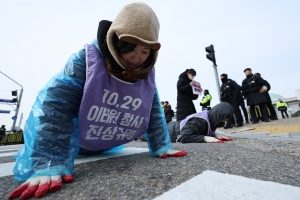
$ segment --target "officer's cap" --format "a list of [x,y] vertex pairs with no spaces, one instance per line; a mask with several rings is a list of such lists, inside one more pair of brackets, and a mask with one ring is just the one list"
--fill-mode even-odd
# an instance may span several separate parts
[[248,70],[252,71],[251,68],[247,68],[243,71],[246,72]]

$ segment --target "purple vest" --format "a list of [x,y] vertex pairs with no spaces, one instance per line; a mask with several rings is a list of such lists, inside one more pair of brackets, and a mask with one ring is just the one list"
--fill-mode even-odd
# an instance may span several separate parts
[[87,44],[86,47],[86,61],[87,69],[86,80],[84,88],[83,95],[79,111],[79,120],[80,146],[86,149],[93,150],[100,150],[112,148],[129,142],[142,135],[147,131],[154,94],[155,81],[154,80],[154,67],[149,73],[148,80],[140,80],[134,83],[129,83],[121,80],[109,74],[104,60],[97,49],[91,45]]
[[214,137],[215,135],[215,133],[211,130],[210,126],[210,122],[208,116],[208,112],[209,111],[205,110],[201,112],[200,112],[190,115],[180,122],[180,131],[186,123],[190,118],[196,117],[204,119],[208,124],[208,129],[207,136],[209,136]]

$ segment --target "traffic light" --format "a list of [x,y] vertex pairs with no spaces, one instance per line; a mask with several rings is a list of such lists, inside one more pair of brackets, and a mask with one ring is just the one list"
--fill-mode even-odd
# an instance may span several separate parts
[[[17,95],[17,90],[13,91],[12,92],[12,96],[17,96],[18,94]],[[16,103],[18,100],[18,98],[14,98],[12,99],[13,103]]]
[[12,96],[17,96],[17,90],[13,91],[12,92]]
[[209,45],[211,46],[205,48],[205,49],[208,54],[206,55],[207,59],[208,59],[213,62],[213,63],[216,67],[216,60],[215,55],[214,51],[215,53],[213,45]]

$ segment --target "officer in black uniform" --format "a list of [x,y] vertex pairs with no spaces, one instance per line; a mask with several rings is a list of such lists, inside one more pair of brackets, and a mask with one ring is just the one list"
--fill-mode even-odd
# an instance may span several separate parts
[[265,105],[268,101],[265,94],[261,93],[260,90],[262,90],[267,91],[268,89],[266,85],[265,87],[264,81],[261,77],[252,75],[252,70],[249,68],[245,68],[244,72],[246,76],[242,83],[242,92],[243,96],[247,99],[247,105],[250,106],[250,113],[252,117],[252,123],[254,124],[259,122],[255,112],[255,106],[258,105],[262,113],[262,120],[266,122],[270,122],[268,113],[267,109]]
[[270,112],[270,114],[271,116],[270,115],[271,120],[278,120],[277,114],[273,105],[272,106],[272,101],[270,96],[268,92],[271,88],[271,87],[270,83],[266,80],[262,78],[260,73],[255,73],[254,76],[258,76],[264,80],[264,85],[267,86],[268,90],[263,93],[265,94],[268,101],[267,104],[266,104]]
[[[240,86],[233,80],[228,78],[227,74],[224,73],[220,75],[220,77],[222,82],[221,89],[221,101],[223,102],[227,102],[231,104],[234,110],[234,114],[236,121],[237,128],[243,126],[243,120],[240,109],[239,108],[239,99],[241,95],[241,86]],[[231,128],[233,123],[234,119],[232,116],[227,122],[224,128]]]

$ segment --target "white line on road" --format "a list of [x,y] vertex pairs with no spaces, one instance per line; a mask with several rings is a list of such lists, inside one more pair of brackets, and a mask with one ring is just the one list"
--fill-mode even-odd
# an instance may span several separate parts
[[[84,157],[81,157],[75,158],[75,162],[74,163],[76,164],[88,162],[105,159],[123,156],[140,153],[146,152],[150,152],[148,148],[124,148],[124,149],[114,152],[108,152],[96,155]],[[6,176],[13,175],[13,169],[15,165],[15,162],[9,162],[11,163],[6,163],[0,164],[0,177]]]
[[300,188],[293,186],[267,181],[263,181],[244,177],[235,175],[225,174],[217,172],[211,171],[204,171],[203,173],[197,176],[166,192],[154,199],[155,200],[177,200],[188,199],[199,200],[197,199],[214,200],[218,199],[227,200],[237,199],[240,200],[280,200],[284,199],[295,200],[299,200],[300,194]]

